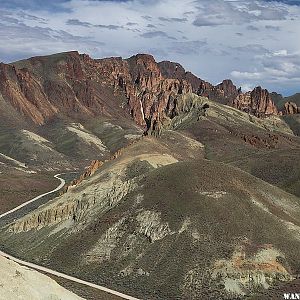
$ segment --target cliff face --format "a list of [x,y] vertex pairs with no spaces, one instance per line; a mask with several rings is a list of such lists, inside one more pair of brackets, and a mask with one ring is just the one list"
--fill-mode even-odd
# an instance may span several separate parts
[[[101,114],[108,115],[117,108],[113,100],[115,100],[112,91],[106,87],[102,79],[97,72],[97,67],[94,60],[85,55],[81,55],[77,52],[69,52],[42,57],[36,57],[23,61],[18,62],[14,64],[15,68],[22,70],[26,69],[31,74],[36,78],[47,100],[55,107],[57,112],[61,114],[74,117],[78,116],[83,117],[89,117]],[[111,108],[107,105],[107,101],[111,104]]]
[[145,126],[146,129],[153,129],[169,112],[169,107],[174,106],[178,95],[192,92],[191,84],[182,79],[164,78],[157,64],[152,56],[144,54],[139,54],[126,60],[112,58],[97,61],[98,67],[100,71],[108,80],[113,85],[115,92],[123,92],[128,100],[128,105],[132,116],[138,125]]
[[12,65],[1,64],[0,69],[0,92],[7,103],[9,103],[19,112],[29,120],[36,124],[41,125],[45,123],[54,116],[59,115],[89,117],[103,112],[103,105],[101,99],[100,86],[90,78],[89,74],[93,70],[83,67],[82,58],[76,51],[62,55],[57,55],[46,57],[37,57],[22,61]]
[[70,52],[44,57],[37,57],[18,62],[13,65],[1,64],[0,83],[0,92],[6,101],[12,105],[18,111],[38,125],[44,124],[48,120],[57,114],[83,118],[100,115],[111,115],[124,117],[124,108],[137,124],[143,126],[147,129],[153,128],[168,113],[169,107],[175,106],[177,95],[192,92],[191,85],[182,79],[163,78],[160,69],[152,56],[142,54],[134,56],[126,60],[119,58],[112,58],[96,60],[92,59],[87,55],[81,55],[77,52]]
[[249,113],[257,116],[272,115],[277,115],[278,111],[268,91],[260,87],[256,87],[253,91],[238,95],[232,102],[232,106],[238,109]]
[[12,104],[14,108],[22,114],[31,118],[33,122],[40,125],[44,123],[46,119],[51,117],[57,113],[57,109],[49,102],[48,98],[39,82],[28,70],[24,69],[20,70],[13,66],[1,63],[0,64],[0,91],[3,97],[8,100]]
[[215,96],[215,97],[219,103],[230,105],[232,100],[237,98],[240,94],[241,96],[241,89],[236,87],[231,80],[227,79],[225,80],[224,80],[214,88],[214,94],[211,96]]
[[284,110],[283,112],[285,115],[296,114],[300,113],[300,108],[296,103],[292,102],[286,102],[284,106]]
[[151,55],[140,54],[124,60],[118,57],[95,60],[86,55],[74,51],[42,57],[35,57],[9,65],[5,64],[0,64],[0,92],[4,99],[16,110],[39,126],[54,117],[64,115],[74,118],[88,118],[99,115],[128,118],[131,116],[136,123],[148,130],[155,129],[165,117],[174,116],[174,108],[178,105],[178,96],[189,93],[194,93],[248,112],[258,116],[277,114],[277,110],[268,92],[259,87],[248,93],[243,94],[229,79],[215,86],[203,80],[188,72],[179,64],[168,62],[157,63]]
[[165,61],[158,64],[164,76],[174,78],[183,79],[190,83],[194,92],[200,96],[208,97],[209,98],[220,103],[232,106],[238,109],[257,116],[276,115],[278,111],[268,91],[263,89],[260,87],[256,87],[252,92],[242,93],[240,88],[236,87],[231,80],[228,79],[224,80],[219,84],[215,86],[197,77],[190,72],[186,72],[182,66],[175,63]]

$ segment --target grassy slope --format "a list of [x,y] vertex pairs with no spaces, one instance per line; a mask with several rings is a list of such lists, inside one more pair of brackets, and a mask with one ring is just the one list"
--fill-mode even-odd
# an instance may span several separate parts
[[[195,117],[185,120],[175,128],[184,134],[188,134],[193,138],[205,145],[205,157],[208,159],[228,163],[237,166],[253,175],[279,187],[289,192],[299,196],[300,180],[300,163],[298,158],[300,149],[300,138],[295,136],[297,117],[293,117],[294,123],[292,124],[285,118],[257,119],[235,109],[217,104],[207,100],[210,107],[205,117],[201,117],[198,121]],[[249,143],[252,139],[253,144]]]
[[[297,172],[297,159],[299,148],[299,138],[292,135],[288,126],[279,119],[258,120],[238,111],[212,103],[208,115],[197,120],[197,116],[186,116],[183,123],[176,120],[175,128],[178,132],[165,132],[160,139],[148,138],[130,147],[116,160],[105,164],[95,176],[85,182],[69,194],[62,197],[57,201],[81,201],[85,203],[86,199],[95,199],[99,202],[96,206],[83,211],[78,222],[53,234],[53,230],[59,226],[46,227],[38,231],[9,235],[1,233],[3,240],[10,251],[20,254],[18,249],[20,240],[24,241],[21,250],[30,259],[41,260],[52,267],[128,292],[134,291],[140,298],[162,299],[185,299],[188,290],[185,286],[187,273],[197,274],[192,291],[191,298],[216,296],[223,297],[224,291],[220,283],[213,280],[206,274],[212,271],[214,263],[221,259],[231,260],[234,249],[247,237],[250,249],[268,244],[284,253],[280,258],[291,274],[300,272],[298,257],[299,242],[293,230],[288,229],[284,222],[293,222],[296,226],[300,226],[299,213],[299,199],[244,172],[223,163],[233,164],[253,174],[296,194],[298,193],[299,174]],[[159,214],[159,225],[168,226],[170,232],[156,241],[139,230],[138,213],[152,211]],[[116,205],[106,207],[107,200],[112,198],[121,183],[135,178],[137,186]],[[165,159],[167,154],[184,161],[155,169],[146,162],[144,157],[155,153],[160,155],[160,165]],[[112,183],[111,197],[101,194],[101,190],[110,179],[113,170],[118,164],[127,170],[124,174],[118,175],[118,181]],[[107,140],[111,140],[110,132],[104,130],[97,122],[88,124],[87,128]],[[86,260],[88,254],[94,247],[101,247],[99,260],[89,264]],[[244,140],[244,135],[260,137],[258,144],[252,145]],[[146,225],[156,234],[161,234],[160,230],[145,218]],[[194,142],[190,145],[184,134],[204,144],[204,149]],[[127,276],[119,276],[128,267],[132,268],[132,273]],[[217,192],[225,193],[219,198],[210,197]],[[203,157],[203,150],[210,161],[197,159]],[[139,275],[140,270],[148,272],[149,276]],[[123,220],[121,227],[114,227],[119,220]],[[279,138],[274,142],[269,135],[275,135]],[[103,262],[101,251],[108,257]],[[107,249],[111,249],[108,255],[104,253]],[[132,159],[137,159],[136,163],[132,165]],[[106,249],[102,250],[101,245],[106,245]],[[111,147],[117,142],[112,140]],[[108,241],[104,237],[112,237]]]
[[[56,226],[40,230],[7,237],[6,245],[16,251],[19,239],[23,239],[23,250],[30,248],[28,255],[33,259],[43,258],[47,264],[75,275],[135,294],[142,298],[153,299],[175,299],[180,295],[179,299],[184,299],[186,290],[182,290],[187,274],[196,268],[200,278],[205,277],[195,285],[193,299],[213,295],[225,297],[224,290],[204,274],[211,271],[215,262],[221,259],[230,259],[233,251],[237,245],[247,238],[252,246],[270,244],[284,253],[284,264],[294,272],[299,272],[298,251],[300,243],[282,221],[288,221],[300,225],[299,214],[300,208],[298,199],[242,171],[218,162],[203,160],[176,163],[156,169],[150,168],[139,168],[138,173],[127,162],[142,153],[167,153],[166,145],[160,146],[156,140],[147,139],[134,145],[115,161],[104,166],[97,175],[84,183],[73,192],[72,199],[87,199],[94,194],[93,190],[102,186],[116,166],[128,167],[129,178],[139,176],[137,188],[125,197],[119,204],[101,213],[96,206],[84,213],[85,229],[78,224],[78,230],[72,231],[66,229],[54,235],[48,235]],[[144,211],[152,211],[159,214],[159,224],[167,224],[172,233],[153,241],[138,230],[137,215]],[[112,236],[107,247],[113,247],[107,260],[89,263],[85,261],[88,252],[95,247],[107,243],[103,236]],[[124,217],[123,225],[117,229],[117,239],[112,231],[106,231]],[[133,274],[124,277],[116,275],[129,266],[133,269]],[[206,193],[225,192],[220,198],[209,197]],[[139,269],[149,272],[149,276],[136,275]],[[188,222],[187,228],[181,231],[185,222]],[[128,180],[128,176],[121,176],[122,180]],[[137,205],[136,198],[141,199]],[[43,251],[49,252],[47,256]],[[265,212],[264,207],[270,212]]]
[[27,174],[20,171],[12,170],[7,174],[0,174],[0,192],[1,196],[0,207],[0,213],[7,211],[41,194],[51,190],[57,186],[59,182],[57,179],[53,178],[53,174]]
[[294,115],[289,115],[283,116],[283,118],[285,121],[290,127],[291,128],[295,135],[300,136],[300,115],[298,114]]

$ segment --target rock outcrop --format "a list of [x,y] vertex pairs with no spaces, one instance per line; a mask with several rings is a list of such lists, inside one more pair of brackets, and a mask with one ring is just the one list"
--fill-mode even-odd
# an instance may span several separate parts
[[43,124],[45,120],[50,118],[59,111],[49,102],[48,98],[38,80],[26,69],[19,69],[14,66],[0,63],[0,92],[4,98],[11,102],[12,106],[21,114],[27,116],[35,123],[39,125]]
[[86,55],[74,51],[41,57],[35,57],[12,64],[0,64],[0,93],[6,101],[16,110],[36,124],[42,125],[52,118],[64,115],[77,119],[82,119],[100,115],[109,116],[113,115],[128,118],[130,115],[137,124],[144,127],[145,131],[151,131],[159,127],[164,118],[175,117],[173,108],[177,106],[180,95],[194,93],[248,112],[257,116],[277,114],[277,110],[268,92],[259,87],[250,92],[244,94],[228,79],[215,86],[199,78],[190,72],[186,72],[184,68],[179,64],[168,62],[157,63],[151,55],[145,54],[139,54],[126,59],[117,57],[102,59],[93,59]]
[[238,109],[260,117],[260,116],[277,115],[278,111],[268,91],[260,87],[256,87],[253,91],[243,94],[239,94],[232,102],[232,106]]
[[192,92],[192,87],[186,80],[182,79],[164,78],[157,64],[151,55],[144,54],[140,54],[125,60],[112,58],[108,59],[98,60],[98,66],[101,73],[108,77],[116,92],[123,91],[127,98],[130,112],[137,124],[144,126],[146,130],[155,128],[160,121],[170,112],[169,108],[174,106],[178,95],[180,95]]
[[207,82],[203,81],[201,83],[198,88],[198,89],[194,92],[200,96],[206,97],[214,101],[227,105],[231,105],[232,101],[240,94],[241,94],[241,90],[236,87],[230,79],[225,79],[219,84],[215,86]]
[[90,177],[96,173],[103,165],[105,163],[109,161],[111,161],[117,158],[122,154],[125,149],[138,142],[142,137],[137,139],[133,140],[126,145],[128,146],[118,149],[109,159],[103,160],[105,161],[95,160],[91,161],[90,165],[85,169],[83,173],[79,175],[79,177],[73,180],[67,185],[66,185],[61,193],[61,195],[65,193],[71,189],[77,186],[83,182],[86,179]]
[[270,115],[277,115],[278,111],[268,91],[257,86],[252,92],[242,93],[241,88],[237,88],[230,79],[226,79],[216,86],[197,77],[190,72],[186,72],[180,64],[165,61],[158,64],[164,77],[171,78],[183,79],[191,84],[193,92],[201,96],[205,97],[223,104],[229,105],[241,110],[260,117]]
[[296,114],[300,113],[300,108],[296,103],[292,102],[286,102],[284,106],[284,109],[283,114],[288,115]]
[[248,135],[244,134],[240,137],[244,140],[244,142],[256,147],[264,147],[269,149],[273,149],[277,147],[277,145],[279,142],[279,137],[278,135],[270,134],[269,135],[265,137],[261,137],[253,134],[252,135]]
[[66,188],[65,191],[66,191],[72,187],[75,186],[79,185],[84,179],[93,175],[103,164],[103,162],[98,160],[93,160],[89,166],[86,169],[83,174],[81,174],[78,178],[73,180]]
[[[180,64],[168,61],[163,61],[158,63],[161,72],[163,77],[166,78],[176,79],[181,80],[185,80],[191,84],[193,93],[198,94],[204,96],[209,96],[208,92],[212,90],[213,90],[214,86],[208,82],[207,82],[196,76],[192,73],[188,71],[185,70]],[[204,95],[205,91],[207,94]]]

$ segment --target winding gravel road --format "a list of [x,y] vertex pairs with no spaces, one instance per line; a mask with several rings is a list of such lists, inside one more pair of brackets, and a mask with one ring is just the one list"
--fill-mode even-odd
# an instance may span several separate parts
[[62,174],[57,174],[53,176],[61,181],[59,182],[61,182],[59,186],[53,190],[40,195],[18,206],[9,211],[6,212],[0,215],[0,219],[22,208],[30,204],[31,203],[36,201],[45,196],[53,193],[61,189],[65,184],[65,180],[59,177],[60,175],[64,175]]
[[[104,292],[109,293],[124,299],[133,300],[139,300],[139,299],[107,288],[90,282],[82,280],[78,278],[70,276],[60,272],[55,271],[45,267],[21,260],[6,253],[0,250],[0,255],[20,264],[34,269],[66,279],[92,288],[100,290]],[[64,174],[57,174],[53,176],[61,181],[60,182],[59,186],[51,191],[40,195],[16,207],[11,210],[4,213],[0,215],[0,219],[12,213],[17,211],[33,202],[34,202],[45,196],[53,193],[61,189],[65,184],[65,180],[59,176]]]

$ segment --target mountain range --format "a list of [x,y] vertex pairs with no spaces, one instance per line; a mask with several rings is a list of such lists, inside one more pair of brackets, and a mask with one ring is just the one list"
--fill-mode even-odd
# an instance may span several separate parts
[[[143,299],[262,299],[281,299],[286,287],[298,288],[300,269],[299,253],[300,241],[300,133],[299,94],[287,98],[259,87],[245,93],[228,79],[215,86],[186,71],[180,64],[167,61],[157,63],[151,55],[139,54],[126,59],[118,57],[98,59],[75,51],[36,57],[8,64],[0,64],[0,214],[56,186],[55,174],[61,172],[68,184],[54,196],[44,198],[34,206],[23,209],[0,221],[0,248],[7,253],[31,262]],[[100,299],[76,289],[76,294],[87,299]]]
[[126,102],[123,110],[129,113],[138,125],[143,125],[148,130],[152,130],[167,118],[176,114],[176,95],[181,94],[193,93],[233,107],[257,116],[292,114],[299,113],[299,94],[291,97],[285,98],[275,93],[271,94],[260,87],[256,87],[253,91],[243,93],[228,79],[215,86],[186,71],[180,64],[166,61],[157,63],[151,55],[141,54],[125,59],[116,57],[101,59],[92,59],[88,55],[75,52],[67,52],[44,57],[35,57],[10,64],[0,64],[0,89],[3,100],[1,112],[6,117],[16,116],[15,111],[21,114],[35,124],[41,125],[54,118],[63,115],[78,118],[87,118],[102,114],[116,114],[121,113],[118,103],[111,104],[117,99],[121,102]]

